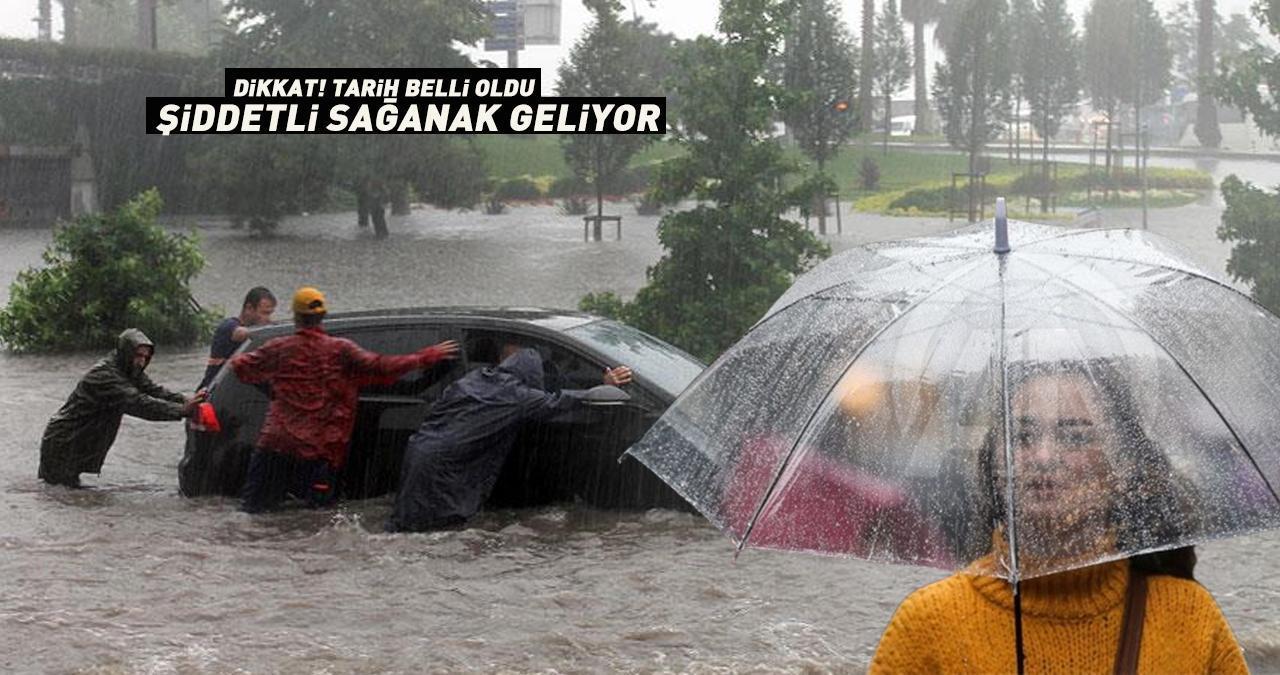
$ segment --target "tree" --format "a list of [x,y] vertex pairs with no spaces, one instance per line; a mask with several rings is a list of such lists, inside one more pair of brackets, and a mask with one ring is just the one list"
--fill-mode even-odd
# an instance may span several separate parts
[[877,22],[875,37],[876,39],[874,68],[873,73],[876,91],[881,96],[884,103],[884,153],[887,154],[887,147],[891,132],[892,112],[892,95],[906,84],[912,73],[911,48],[905,37],[901,18],[898,14],[893,0],[885,0],[881,15]]
[[903,0],[901,7],[903,18],[913,24],[913,53],[912,57],[915,124],[913,130],[913,135],[925,135],[933,128],[928,100],[928,87],[926,73],[925,27],[929,24],[937,21],[941,14],[943,4],[938,0]]
[[[1280,247],[1280,192],[1268,193],[1240,180],[1234,174],[1223,180],[1221,188],[1226,207],[1217,234],[1220,240],[1234,242],[1227,270],[1234,278],[1252,283],[1252,297],[1273,312],[1280,312],[1280,264],[1275,253]],[[1280,90],[1280,60],[1275,53],[1261,46],[1256,46],[1248,51],[1223,63],[1217,89],[1223,100],[1238,106],[1248,113],[1262,132],[1274,138],[1280,136],[1280,108],[1273,95]],[[1280,36],[1280,4],[1275,0],[1263,0],[1255,6],[1255,14],[1273,36]]]
[[934,93],[946,137],[951,145],[967,153],[970,178],[968,192],[968,216],[970,221],[976,220],[979,195],[974,177],[978,172],[978,158],[986,143],[995,138],[1007,116],[1010,93],[1010,70],[1004,37],[1006,33],[1005,5],[1003,0],[968,0],[948,3],[949,9],[955,19],[954,28],[945,47],[946,61],[938,65],[935,76]]
[[1141,127],[1141,109],[1162,99],[1168,89],[1171,76],[1172,55],[1170,51],[1167,31],[1160,16],[1151,0],[1136,0],[1134,10],[1136,14],[1135,23],[1136,31],[1130,41],[1132,52],[1131,61],[1134,74],[1134,86],[1128,99],[1134,109],[1135,131]]
[[[825,175],[825,166],[853,132],[858,119],[850,104],[858,83],[853,40],[839,18],[837,8],[832,0],[800,0],[798,9],[792,17],[785,41],[783,85],[789,97],[783,108],[783,120],[801,151],[816,163],[818,175]],[[819,234],[826,234],[826,203],[817,209]]]
[[[470,67],[472,62],[454,45],[475,43],[487,30],[486,15],[480,0],[387,0],[375,3],[324,2],[321,9],[314,0],[231,0],[227,14],[235,18],[235,31],[222,42],[219,57],[220,65],[247,67],[348,67],[391,68]],[[331,159],[331,184],[350,190],[357,198],[357,220],[362,226],[371,220],[379,238],[388,235],[384,207],[391,195],[412,185],[428,201],[442,207],[473,204],[478,197],[480,155],[453,137],[421,134],[397,136],[318,135],[304,138],[320,147],[312,152]],[[260,150],[214,138],[209,151],[233,153],[228,161],[236,165],[237,151],[256,153]],[[452,182],[454,172],[467,178],[451,185],[438,185],[441,180]],[[241,161],[242,171],[255,172],[255,164]],[[229,194],[225,199],[236,200],[239,195]]]
[[875,6],[873,0],[863,0],[861,16],[861,54],[858,62],[863,65],[859,83],[858,106],[859,129],[864,132],[870,131],[874,103],[872,74],[873,70],[865,66],[874,62]]
[[1062,120],[1072,112],[1078,102],[1080,91],[1078,67],[1079,41],[1076,34],[1074,23],[1064,0],[1040,0],[1036,8],[1030,42],[1036,48],[1028,51],[1026,60],[1021,64],[1023,87],[1032,115],[1032,124],[1044,143],[1042,158],[1047,173],[1050,139],[1059,132]]
[[1269,193],[1232,175],[1223,180],[1221,188],[1226,205],[1217,234],[1218,239],[1233,244],[1226,271],[1235,279],[1249,284],[1254,299],[1274,313],[1280,313],[1280,268],[1275,253],[1280,245],[1280,188]]
[[[1213,32],[1207,36],[1201,32],[1204,25],[1198,12],[1211,10],[1202,2],[1197,2],[1195,15],[1189,2],[1182,2],[1166,16],[1170,47],[1173,57],[1172,70],[1173,86],[1178,93],[1173,97],[1176,104],[1187,93],[1193,92],[1197,94],[1196,134],[1203,147],[1219,147],[1221,134],[1217,119],[1216,88],[1217,64],[1230,64],[1241,55],[1258,46],[1258,35],[1248,18],[1237,12],[1225,20],[1215,12],[1213,22]],[[1208,41],[1208,47],[1202,46],[1202,41]]]
[[112,213],[86,215],[58,227],[43,257],[45,267],[22,270],[11,287],[9,304],[0,313],[0,340],[14,351],[39,351],[102,348],[112,346],[118,333],[126,327],[137,327],[157,342],[189,344],[208,334],[216,315],[199,309],[192,303],[189,284],[205,265],[196,237],[169,233],[154,222],[162,207],[158,192],[152,190],[135,197]]
[[765,75],[768,61],[777,51],[787,25],[789,3],[776,0],[724,0],[720,8],[720,38],[701,37],[681,47],[672,89],[680,98],[680,124],[674,136],[685,152],[661,165],[655,192],[667,204],[695,195],[702,204],[692,209],[665,214],[659,225],[659,239],[666,252],[648,271],[648,283],[630,303],[621,303],[609,293],[583,298],[583,309],[610,312],[709,361],[739,338],[802,271],[830,251],[799,223],[782,216],[789,210],[808,202],[815,190],[827,187],[810,181],[788,190],[787,179],[799,170],[768,132],[779,111],[782,89]]
[[1011,8],[1009,27],[1010,55],[1014,64],[1011,70],[1011,89],[1014,99],[1014,107],[1013,122],[1010,126],[1009,140],[1014,146],[1014,157],[1021,162],[1022,104],[1027,96],[1027,84],[1029,61],[1036,58],[1036,51],[1040,47],[1034,43],[1038,33],[1038,22],[1037,9],[1033,0],[1010,0]]
[[[622,23],[617,16],[624,6],[616,0],[584,0],[595,19],[573,48],[567,61],[559,69],[558,93],[563,96],[592,97],[661,96],[661,83],[666,68],[665,57],[674,43],[674,38],[656,33],[655,26],[637,21]],[[654,140],[655,136],[631,134],[567,134],[560,137],[560,144],[566,160],[576,176],[595,190],[598,217],[603,215],[603,195],[624,171],[635,154]],[[646,59],[660,44],[657,63]],[[595,238],[599,240],[601,223],[598,219],[595,224]],[[647,70],[656,66],[658,73]]]
[[[61,0],[63,7],[64,43],[84,46],[113,47],[135,49],[141,47],[140,18],[145,18],[145,25],[150,26],[150,4],[136,0]],[[177,0],[154,0],[155,9],[157,49],[164,51],[173,51],[196,55],[205,55],[224,27],[221,21],[222,3],[216,0],[212,3]],[[150,34],[145,37],[149,48]]]
[[1217,104],[1210,85],[1215,71],[1214,56],[1214,36],[1217,23],[1215,9],[1213,0],[1196,0],[1197,14],[1197,81],[1198,85],[1197,114],[1194,130],[1197,138],[1203,147],[1217,148],[1220,144],[1222,137],[1217,116]]
[[1171,58],[1163,25],[1149,0],[1093,0],[1086,16],[1084,40],[1086,87],[1096,109],[1107,111],[1106,171],[1111,174],[1113,137],[1121,104],[1130,103],[1136,111],[1142,106],[1159,99],[1168,84]]

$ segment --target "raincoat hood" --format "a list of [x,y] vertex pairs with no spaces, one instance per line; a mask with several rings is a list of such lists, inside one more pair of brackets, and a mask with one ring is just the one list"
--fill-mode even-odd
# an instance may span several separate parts
[[132,360],[136,349],[140,346],[146,346],[151,348],[154,357],[155,345],[141,330],[134,328],[125,329],[118,337],[114,358],[115,364],[120,367],[122,371],[129,373],[133,372]]
[[542,358],[534,348],[523,348],[505,359],[497,367],[498,371],[508,373],[516,378],[527,387],[540,390],[544,388],[544,375]]

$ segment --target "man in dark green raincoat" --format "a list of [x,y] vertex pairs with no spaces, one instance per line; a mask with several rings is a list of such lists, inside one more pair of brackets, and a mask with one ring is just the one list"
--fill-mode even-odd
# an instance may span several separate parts
[[127,329],[118,336],[115,352],[97,363],[84,375],[60,410],[50,420],[42,437],[39,478],[48,483],[79,487],[79,473],[98,473],[117,434],[123,414],[154,421],[179,420],[190,416],[204,397],[203,392],[189,398],[155,384],[143,372],[154,353],[154,343],[138,329]]

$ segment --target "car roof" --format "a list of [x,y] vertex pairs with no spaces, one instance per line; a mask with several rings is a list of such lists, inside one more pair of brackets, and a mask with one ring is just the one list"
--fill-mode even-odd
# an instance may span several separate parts
[[[411,324],[421,321],[449,320],[480,324],[489,324],[496,328],[513,323],[531,325],[558,332],[601,320],[601,317],[577,311],[532,307],[423,306],[415,307],[374,309],[328,314],[324,320],[325,326],[340,327],[376,326],[402,323]],[[272,333],[280,331],[282,326],[292,331],[291,322],[281,322],[265,326],[260,329]]]

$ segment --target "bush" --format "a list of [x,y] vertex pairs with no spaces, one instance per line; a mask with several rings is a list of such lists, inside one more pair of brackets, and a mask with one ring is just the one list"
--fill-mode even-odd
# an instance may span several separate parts
[[611,292],[602,292],[600,293],[589,293],[581,298],[579,302],[579,310],[584,312],[611,319],[624,320],[625,303],[615,294]]
[[543,199],[543,195],[536,182],[531,178],[522,176],[503,180],[499,182],[493,196],[503,201],[527,201]]
[[0,339],[13,351],[40,351],[113,348],[117,336],[124,328],[137,327],[158,343],[190,344],[206,336],[217,317],[211,312],[197,309],[192,299],[188,283],[206,264],[194,235],[170,234],[154,223],[163,203],[155,189],[142,193],[112,213],[84,215],[57,228],[43,256],[46,267],[23,270],[12,285],[9,305],[0,311]]
[[878,164],[872,159],[868,157],[863,159],[859,169],[859,174],[860,184],[863,190],[870,191],[878,190],[881,175]]
[[483,209],[485,214],[490,215],[499,215],[505,213],[507,209],[505,202],[500,197],[495,194],[486,196],[483,203]]
[[615,179],[609,191],[615,194],[633,194],[646,192],[649,188],[652,178],[653,169],[650,163],[624,169]]
[[639,199],[635,201],[635,209],[637,214],[646,216],[659,215],[662,211],[662,202],[650,193],[644,193]]
[[1051,177],[1047,177],[1040,171],[1022,174],[1012,181],[1009,189],[1012,194],[1036,196],[1053,193],[1059,189],[1059,183]]
[[562,198],[587,194],[593,192],[592,188],[583,181],[575,176],[556,178],[551,184],[548,190],[548,196],[555,198]]
[[589,209],[589,203],[586,197],[578,196],[566,196],[561,200],[560,212],[565,215],[584,215],[588,213]]

